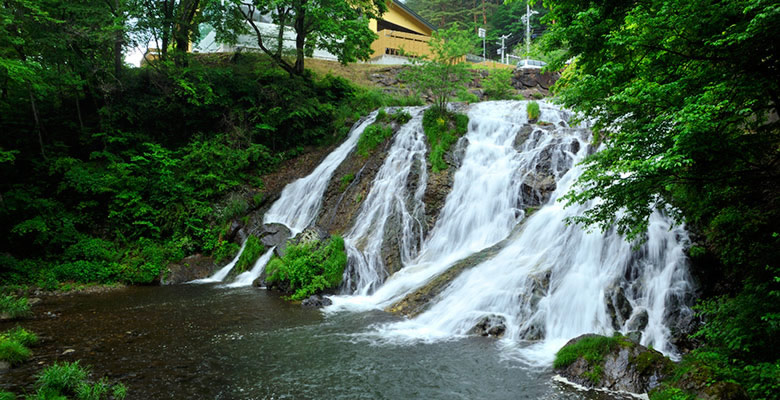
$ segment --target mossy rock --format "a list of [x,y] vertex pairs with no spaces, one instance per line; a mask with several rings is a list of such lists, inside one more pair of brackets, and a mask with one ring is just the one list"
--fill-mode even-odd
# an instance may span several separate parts
[[592,334],[586,334],[571,340],[557,353],[554,364],[555,372],[573,382],[591,388],[603,388],[616,391],[624,391],[634,393],[645,393],[660,385],[661,381],[670,375],[674,367],[674,363],[659,352],[645,347],[623,336],[616,336],[610,337]]

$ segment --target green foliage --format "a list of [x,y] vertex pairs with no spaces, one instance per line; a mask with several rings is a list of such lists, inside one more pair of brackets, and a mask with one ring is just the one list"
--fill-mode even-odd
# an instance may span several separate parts
[[[0,283],[5,284],[33,283],[50,290],[62,287],[61,282],[153,283],[167,264],[194,253],[214,254],[219,259],[234,252],[219,240],[227,219],[236,218],[262,200],[260,175],[276,168],[280,161],[301,153],[305,146],[325,144],[342,139],[356,120],[378,107],[410,104],[410,99],[388,96],[375,89],[357,88],[344,79],[333,77],[292,76],[272,66],[270,59],[252,53],[230,56],[201,54],[180,66],[161,61],[148,68],[122,70],[112,81],[70,86],[52,78],[60,86],[55,90],[33,86],[40,125],[45,127],[40,145],[26,82],[7,86],[0,97],[0,130],[10,134],[0,136],[0,172],[4,179],[0,183]],[[111,64],[92,65],[81,79],[92,79]],[[255,193],[253,204],[233,193]],[[53,60],[45,69],[68,68]],[[74,21],[73,29],[85,28]]]
[[0,294],[0,314],[8,315],[8,318],[14,319],[27,316],[31,313],[27,298],[16,298],[14,295]]
[[265,249],[259,238],[251,234],[246,240],[243,251],[233,270],[238,273],[244,272],[255,263],[256,260],[264,253]]
[[222,224],[244,215],[249,209],[249,202],[242,196],[233,192],[228,198],[223,208],[219,212],[219,219]]
[[475,103],[480,101],[479,97],[473,93],[469,91],[464,87],[459,90],[458,89],[457,95],[455,99],[455,101],[470,103]]
[[341,177],[340,182],[339,191],[344,192],[349,185],[354,179],[355,178],[354,174],[349,173]]
[[286,248],[284,258],[273,258],[266,268],[269,285],[282,287],[290,294],[289,299],[297,301],[327,289],[336,288],[341,282],[347,260],[343,239],[338,236],[332,236],[327,242],[321,243],[316,241],[297,245],[291,245]]
[[776,159],[780,158],[780,124],[776,118],[780,81],[776,78],[780,63],[772,44],[780,32],[780,12],[775,2],[760,0],[715,1],[711,0],[653,0],[646,2],[602,3],[556,0],[547,19],[557,21],[548,34],[550,45],[569,49],[557,59],[552,68],[562,67],[565,59],[576,58],[556,85],[557,98],[565,105],[596,121],[595,132],[605,148],[585,161],[587,169],[566,199],[570,204],[602,199],[571,222],[615,228],[630,240],[644,238],[650,213],[655,209],[665,210],[703,238],[690,254],[700,259],[704,253],[713,256],[701,272],[729,291],[719,298],[704,300],[699,310],[706,322],[698,336],[704,340],[703,353],[709,356],[696,358],[711,371],[713,381],[740,383],[753,398],[772,398],[777,392],[779,289],[777,261],[780,257],[777,229],[780,213]]
[[540,112],[540,108],[539,104],[535,101],[531,101],[527,103],[527,107],[526,107],[528,119],[530,121],[534,121],[538,119],[541,113]]
[[599,335],[586,337],[573,344],[564,346],[557,353],[553,364],[554,368],[564,368],[572,364],[579,358],[584,358],[592,366],[596,366],[603,361],[604,356],[615,349],[620,345],[621,338],[617,336],[612,337],[600,336]]
[[393,113],[387,113],[385,109],[383,108],[377,111],[377,115],[375,119],[376,122],[388,123],[395,122],[399,124],[404,124],[411,119],[411,115],[407,111],[400,109],[395,110]]
[[423,128],[429,143],[430,149],[428,158],[432,169],[435,173],[449,168],[443,158],[445,153],[450,150],[451,146],[456,143],[459,137],[466,133],[468,126],[468,119],[467,115],[451,113],[447,111],[441,112],[439,109],[431,107],[424,112],[423,119]]
[[1,393],[0,391],[0,400],[15,400],[16,398],[16,396],[11,392],[2,391]]
[[225,260],[231,259],[239,252],[240,246],[232,242],[222,241],[216,248],[214,252],[214,259],[216,263],[220,263]]
[[30,358],[31,352],[28,346],[34,345],[38,339],[36,335],[20,327],[17,327],[6,332],[0,333],[0,360],[8,362],[13,365],[18,364]]
[[[235,39],[236,35],[248,32],[256,36],[257,45],[275,64],[291,74],[304,75],[304,56],[311,57],[314,48],[326,50],[337,57],[339,61],[345,64],[359,60],[366,60],[372,55],[371,44],[378,36],[369,28],[369,20],[379,18],[387,9],[387,4],[383,1],[365,0],[355,1],[333,0],[323,0],[316,3],[292,0],[280,0],[273,3],[258,0],[252,1],[229,0],[230,13],[246,20],[247,24],[232,25],[226,28],[217,26],[218,36]],[[256,25],[253,17],[267,13],[271,14],[278,31],[269,37],[267,30]],[[283,36],[294,32],[296,47],[292,52],[286,50],[283,43]],[[240,6],[244,11],[238,11]]]
[[471,78],[471,74],[463,61],[465,55],[473,46],[474,40],[472,32],[459,30],[456,25],[449,29],[436,31],[432,35],[429,45],[432,56],[431,60],[421,59],[416,59],[414,64],[403,71],[399,77],[411,85],[419,97],[423,94],[431,94],[435,107],[442,111],[446,111],[446,105],[453,93],[457,93],[460,88],[464,87]]
[[512,85],[512,70],[504,69],[495,69],[489,72],[491,73],[486,78],[482,80],[482,85],[485,91],[485,94],[492,100],[511,99],[516,91]]
[[357,154],[363,157],[366,157],[376,149],[379,144],[383,143],[393,135],[393,131],[392,127],[378,123],[374,123],[365,128],[358,141],[356,149]]
[[52,365],[45,368],[38,374],[37,385],[40,391],[50,391],[60,393],[65,393],[74,392],[82,382],[85,382],[89,373],[89,369],[80,365],[78,360],[72,363],[68,362],[58,363],[56,362]]
[[68,362],[54,364],[45,368],[38,374],[37,387],[37,392],[28,398],[39,400],[61,399],[74,398],[80,400],[96,400],[109,399],[120,400],[125,398],[127,394],[127,389],[122,383],[112,384],[104,377],[93,383],[88,382],[89,367],[82,367],[78,361],[72,363]]

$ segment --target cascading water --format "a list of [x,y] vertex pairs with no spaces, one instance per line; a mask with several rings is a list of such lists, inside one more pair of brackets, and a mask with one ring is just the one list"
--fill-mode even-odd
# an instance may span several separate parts
[[307,176],[299,179],[284,188],[279,199],[275,202],[264,216],[263,223],[280,223],[286,225],[291,231],[293,236],[300,232],[311,224],[320,208],[323,195],[334,172],[356,145],[363,131],[374,122],[376,116],[375,112],[355,126],[349,134],[348,139],[326,157],[314,171]]
[[[354,225],[345,238],[345,243],[348,253],[349,267],[345,272],[345,287],[359,294],[367,294],[383,282],[387,275],[381,255],[381,249],[385,236],[385,225],[389,219],[398,219],[402,228],[401,248],[402,262],[410,259],[416,252],[422,237],[422,224],[419,218],[424,206],[422,199],[425,189],[427,177],[425,166],[426,143],[421,121],[421,108],[409,108],[413,118],[399,130],[384,162],[377,174],[367,197],[364,201]],[[407,180],[411,170],[416,166],[418,180],[415,193],[407,193]]]
[[[280,223],[286,225],[291,231],[293,236],[304,229],[312,222],[320,208],[323,195],[334,171],[355,147],[360,136],[365,129],[374,122],[376,116],[375,112],[354,126],[346,141],[339,146],[325,158],[312,173],[286,186],[279,198],[274,202],[269,210],[264,216],[264,223]],[[273,253],[271,249],[258,259],[251,270],[240,274],[234,281],[225,287],[239,287],[250,286],[261,274]],[[247,242],[243,243],[239,252],[232,261],[209,278],[192,281],[191,283],[206,283],[221,282],[225,279],[237,262]]]
[[241,247],[239,251],[233,259],[226,265],[211,276],[207,278],[190,281],[189,283],[209,283],[222,282],[227,276],[232,269],[238,261],[246,245],[246,242],[244,242]]
[[[524,123],[525,102],[489,102],[471,107],[466,155],[436,226],[416,258],[405,262],[406,267],[391,277],[369,297],[366,290],[357,290],[357,296],[335,296],[329,312],[387,307],[441,273],[457,260],[511,236],[497,255],[462,273],[435,299],[427,310],[413,319],[378,327],[374,333],[388,339],[411,340],[437,340],[466,334],[481,322],[505,325],[504,343],[518,347],[518,354],[530,362],[549,364],[556,350],[571,338],[584,333],[596,332],[608,334],[615,330],[642,332],[641,342],[669,354],[674,354],[667,327],[670,304],[686,311],[683,299],[690,291],[684,248],[688,240],[683,227],[672,228],[671,220],[658,211],[652,214],[645,244],[637,251],[616,232],[591,232],[564,223],[567,217],[581,215],[588,205],[565,208],[557,201],[582,173],[582,167],[576,165],[588,152],[589,130],[566,127],[567,114],[543,102],[541,119],[552,123],[543,127],[536,126],[519,149],[513,147]],[[524,215],[519,208],[543,199],[543,187],[550,188],[549,199],[512,234]],[[381,221],[360,219],[355,225],[367,224],[361,231],[381,231]],[[373,207],[385,210],[399,199],[384,194]],[[361,256],[366,259],[379,258],[377,245],[363,247]],[[391,172],[406,176],[409,165],[386,163]],[[376,274],[369,270],[368,277],[357,278],[379,283]],[[353,272],[363,273],[365,267],[352,264]]]
[[252,269],[250,271],[246,271],[238,275],[234,281],[235,282],[225,285],[230,288],[251,286],[254,281],[261,275],[266,265],[269,261],[273,254],[275,246],[267,251],[260,257],[255,262]]
[[[358,296],[333,298],[335,305],[328,310],[380,308],[386,307],[448,268],[455,262],[469,255],[495,244],[508,236],[524,215],[519,207],[534,200],[534,193],[524,193],[522,189],[544,157],[551,175],[548,179],[554,181],[572,165],[571,155],[564,151],[575,139],[563,138],[559,135],[544,135],[541,129],[531,132],[529,139],[519,151],[514,148],[517,135],[527,123],[523,102],[492,102],[475,104],[469,112],[469,130],[465,138],[468,145],[459,169],[454,176],[453,188],[446,201],[437,223],[416,259],[405,262],[405,268],[395,274],[371,296],[361,296],[365,292],[358,292]],[[553,123],[560,123],[562,115],[553,109],[545,108],[543,117]],[[388,163],[386,167],[397,168],[391,172],[402,177],[407,171],[402,164]],[[375,254],[364,251],[365,258],[377,258],[381,242],[373,247]],[[358,219],[357,225],[366,224],[365,220]],[[376,279],[376,275],[370,275],[366,280]]]

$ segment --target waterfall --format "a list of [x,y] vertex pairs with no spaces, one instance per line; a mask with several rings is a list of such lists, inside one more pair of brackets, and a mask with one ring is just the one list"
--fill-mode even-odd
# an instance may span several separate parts
[[225,286],[230,288],[251,286],[254,281],[260,276],[273,254],[275,247],[272,247],[256,260],[251,271],[246,271],[238,275],[232,283],[225,285]]
[[[644,243],[637,249],[613,230],[602,233],[566,224],[566,218],[582,214],[589,204],[564,207],[558,200],[584,171],[578,164],[591,151],[589,129],[568,127],[569,114],[541,101],[543,125],[527,125],[524,102],[486,102],[471,106],[466,153],[435,227],[414,258],[404,259],[404,268],[387,279],[382,274],[380,251],[384,220],[391,211],[404,211],[406,175],[417,154],[416,137],[422,137],[412,125],[399,135],[372,188],[364,208],[349,236],[352,279],[363,280],[353,296],[333,296],[333,305],[326,312],[386,308],[445,271],[458,260],[501,241],[502,248],[494,256],[462,272],[430,304],[426,310],[414,318],[376,327],[372,334],[390,340],[413,341],[441,340],[467,334],[478,324],[486,321],[506,326],[502,342],[513,349],[513,353],[530,362],[548,365],[555,353],[567,340],[584,333],[641,332],[641,343],[674,356],[675,349],[668,341],[670,308],[686,309],[684,297],[691,292],[684,249],[689,240],[683,227],[673,225],[662,209],[652,214]],[[523,210],[532,205],[540,209],[526,218]]]
[[232,269],[238,261],[246,245],[246,241],[245,240],[240,249],[234,258],[226,265],[211,276],[207,278],[194,280],[187,283],[209,283],[222,282],[227,276]]
[[354,126],[349,135],[348,139],[326,157],[312,173],[289,184],[284,188],[279,199],[275,202],[264,216],[263,223],[280,223],[286,225],[291,231],[293,236],[302,231],[312,223],[320,208],[323,195],[334,172],[356,145],[360,136],[365,129],[375,121],[376,111]]
[[[532,131],[522,147],[515,149],[515,141],[523,126],[528,127],[524,102],[490,102],[476,104],[469,111],[469,125],[465,140],[468,144],[460,167],[454,176],[453,188],[447,198],[436,225],[416,258],[405,263],[405,267],[391,277],[375,292],[369,296],[359,292],[357,296],[334,298],[335,305],[329,310],[352,309],[385,308],[448,268],[456,261],[495,244],[508,236],[524,215],[520,207],[532,199],[522,191],[523,186],[535,173],[542,157],[549,166],[550,178],[554,180],[573,164],[573,156],[569,149],[575,141],[577,146],[584,147],[582,139],[560,134],[544,134],[546,130],[538,129]],[[552,108],[544,107],[542,117],[553,123],[561,123],[562,115]],[[386,167],[397,167],[397,174],[402,176],[407,172],[395,163],[386,163]],[[363,256],[378,259],[381,242],[373,247],[376,253]],[[355,225],[366,224],[360,217]]]
[[[349,267],[345,272],[345,282],[344,287],[351,288],[355,293],[366,294],[372,291],[383,282],[387,275],[381,254],[381,250],[385,237],[386,223],[390,220],[397,220],[401,227],[401,247],[402,261],[411,258],[414,254],[422,237],[422,224],[420,216],[424,208],[422,200],[426,185],[427,175],[425,165],[426,143],[421,121],[422,110],[418,108],[409,108],[412,118],[396,134],[384,162],[377,173],[370,190],[360,209],[355,224],[345,237],[345,245],[348,251]],[[407,180],[414,166],[417,174],[416,190],[412,193],[407,193]]]

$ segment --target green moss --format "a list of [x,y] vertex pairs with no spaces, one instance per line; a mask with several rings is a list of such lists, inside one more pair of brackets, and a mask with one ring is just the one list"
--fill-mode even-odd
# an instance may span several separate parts
[[570,345],[565,346],[559,350],[554,361],[554,368],[564,368],[575,362],[578,358],[582,357],[591,365],[596,365],[600,363],[605,355],[620,345],[621,337],[615,336],[611,337],[601,336],[586,337]]
[[375,123],[365,128],[360,137],[357,144],[357,154],[363,157],[367,157],[377,146],[385,141],[393,135],[393,129],[380,123]]
[[263,253],[265,249],[259,238],[251,234],[247,239],[244,249],[233,270],[238,273],[246,271]]
[[526,110],[527,108],[528,120],[531,121],[538,119],[540,115],[540,108],[539,104],[535,101],[532,101],[527,104]]
[[456,143],[459,137],[466,133],[468,125],[468,118],[466,115],[447,112],[448,111],[441,112],[437,108],[431,107],[424,112],[423,119],[423,127],[430,147],[429,160],[432,169],[434,173],[447,169],[447,165],[443,158],[445,153],[450,150],[451,146]]
[[325,244],[316,241],[298,245],[291,245],[286,248],[284,257],[271,260],[266,268],[267,274],[267,282],[270,286],[283,287],[291,294],[287,299],[297,301],[327,289],[336,287],[341,283],[344,270],[348,262],[343,239],[338,236],[332,236]]
[[349,174],[343,175],[340,180],[340,184],[339,188],[341,192],[344,192],[349,185],[354,179],[355,178],[354,174]]

